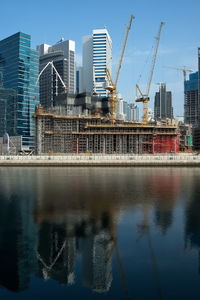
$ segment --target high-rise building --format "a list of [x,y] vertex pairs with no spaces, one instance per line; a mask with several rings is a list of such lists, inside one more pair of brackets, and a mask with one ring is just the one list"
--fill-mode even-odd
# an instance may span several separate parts
[[130,115],[129,120],[132,121],[137,121],[138,123],[139,119],[139,107],[133,103],[131,103],[129,104],[130,110],[129,108],[130,112]]
[[172,99],[172,95],[171,91],[166,91],[166,84],[164,83],[160,83],[159,88],[159,92],[156,92],[155,96],[154,109],[154,116],[155,120],[160,119],[173,118],[173,114]]
[[105,97],[109,94],[105,88],[107,82],[106,75],[106,67],[111,74],[112,56],[112,42],[109,34],[107,29],[96,29],[92,31],[92,35],[88,35],[83,37],[83,88],[83,92],[97,93],[100,96]]
[[1,88],[0,86],[0,136],[2,136],[6,133],[8,133],[10,137],[11,136],[15,136],[16,134],[16,94],[15,90],[11,89],[7,89],[2,86]]
[[[71,40],[67,40],[61,39],[59,42],[51,46],[46,44],[42,44],[37,47],[40,57],[40,72],[44,69],[40,76],[40,103],[45,107],[52,107],[56,96],[63,93],[66,88],[68,93],[75,93],[76,89],[76,81],[75,58],[75,42]],[[46,69],[45,67],[49,62],[53,62],[55,68],[54,70],[50,64]],[[56,69],[64,83],[64,86],[59,78],[55,70]]]
[[83,90],[83,73],[82,75],[83,71],[83,68],[81,67],[77,67],[76,70],[76,93],[79,94],[81,90],[82,92]]
[[186,80],[184,83],[184,93],[185,97],[184,102],[184,122],[187,124],[198,125],[198,114],[199,110],[198,93],[198,72],[197,72],[189,75],[189,80]]
[[198,49],[198,124],[200,127],[200,46]]
[[[11,36],[0,41],[0,68],[3,73],[3,84],[5,89],[9,89],[12,89],[16,94],[16,100],[13,94],[8,97],[8,100],[4,100],[4,106],[6,110],[5,103],[9,107],[9,111],[8,120],[9,125],[7,129],[8,133],[20,136],[22,136],[22,144],[24,148],[28,150],[33,148],[35,143],[35,121],[32,117],[35,111],[35,107],[39,102],[39,89],[37,85],[38,70],[39,66],[38,60],[39,60],[37,51],[31,49],[31,39],[30,35],[19,32]],[[6,99],[5,92],[3,98]],[[7,93],[11,93],[7,90]]]
[[200,149],[200,46],[198,49],[198,74],[194,73],[197,75],[192,75],[195,77],[192,77],[194,81],[194,85],[193,88],[197,88],[197,94],[198,92],[197,99],[196,98],[196,93],[193,93],[193,102],[195,102],[196,106],[196,111],[195,111],[193,120],[195,121],[195,125],[193,125],[193,149],[199,151]]
[[133,103],[129,103],[122,98],[118,97],[117,108],[117,117],[120,118],[121,118],[127,121],[139,121],[139,110],[138,106]]

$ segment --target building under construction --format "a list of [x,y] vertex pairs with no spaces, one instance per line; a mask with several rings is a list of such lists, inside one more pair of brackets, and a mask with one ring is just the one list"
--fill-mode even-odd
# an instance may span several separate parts
[[166,153],[175,153],[179,151],[179,137],[177,125],[162,125],[128,122],[121,119],[116,119],[114,123],[111,119],[103,116],[69,116],[56,113],[55,109],[51,112],[45,112],[41,106],[38,106],[34,116],[36,120],[36,151],[38,155],[47,153],[51,154],[76,153],[95,153],[118,154],[143,154]]
[[[109,68],[105,67],[106,79],[106,88],[108,91],[108,102],[96,101],[93,96],[88,103],[87,94],[84,101],[78,99],[71,101],[70,97],[65,95],[61,97],[57,104],[49,110],[44,111],[42,107],[38,106],[34,116],[36,120],[36,154],[41,154],[50,153],[55,154],[72,153],[94,153],[117,154],[143,154],[166,153],[175,153],[179,151],[179,131],[177,126],[171,122],[163,124],[149,123],[148,118],[148,111],[149,93],[159,45],[161,30],[164,24],[162,21],[160,24],[158,34],[156,41],[149,78],[147,85],[146,93],[142,93],[140,87],[136,85],[140,95],[136,102],[143,102],[143,119],[141,123],[137,122],[130,122],[116,118],[116,107],[118,99],[117,94],[117,85],[129,31],[134,17],[131,15],[126,30],[125,37],[117,69],[115,80],[113,82]],[[70,115],[68,111],[69,105],[73,105],[71,111],[74,112],[75,105],[82,106],[80,114]],[[90,102],[95,104],[90,106],[84,106]],[[81,114],[87,107],[87,114]],[[105,102],[107,106],[107,113],[104,108]]]

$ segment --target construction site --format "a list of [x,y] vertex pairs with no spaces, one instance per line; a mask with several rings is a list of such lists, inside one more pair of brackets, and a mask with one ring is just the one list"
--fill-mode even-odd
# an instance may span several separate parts
[[135,102],[143,102],[143,117],[141,122],[132,122],[116,118],[116,108],[118,99],[117,95],[117,85],[127,40],[133,17],[131,16],[127,27],[124,41],[117,71],[115,81],[112,80],[110,72],[106,69],[107,82],[110,83],[105,87],[108,91],[108,113],[102,111],[97,114],[92,113],[88,115],[70,115],[64,112],[58,107],[53,107],[50,109],[46,109],[39,105],[36,109],[34,116],[36,123],[36,154],[40,155],[43,154],[83,153],[88,154],[93,153],[116,154],[140,154],[173,153],[179,152],[180,140],[179,128],[173,120],[163,123],[149,122],[148,117],[148,109],[149,95],[158,49],[163,22],[160,23],[159,29],[156,41],[146,92],[142,93],[140,87],[136,85],[139,96]]
[[173,153],[179,152],[179,137],[177,125],[159,125],[134,123],[116,119],[114,125],[109,118],[98,116],[78,117],[80,116],[69,116],[45,112],[40,105],[36,110],[35,116],[36,122],[36,150],[38,155],[46,153],[52,154],[67,153],[94,153],[117,154],[125,154],[129,153],[136,154]]

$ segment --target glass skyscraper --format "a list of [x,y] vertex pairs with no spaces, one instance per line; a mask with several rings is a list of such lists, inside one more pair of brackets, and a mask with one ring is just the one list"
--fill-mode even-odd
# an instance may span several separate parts
[[3,74],[3,87],[6,89],[11,89],[15,91],[16,95],[15,105],[9,104],[9,109],[14,111],[9,113],[16,122],[8,122],[12,128],[7,129],[8,133],[13,132],[17,135],[22,136],[22,144],[25,149],[30,149],[34,147],[35,137],[35,122],[32,116],[34,115],[35,107],[39,102],[39,88],[36,84],[39,70],[39,60],[38,51],[30,49],[31,43],[31,39],[30,35],[19,32],[11,36],[0,41],[0,68]]
[[192,124],[193,126],[197,126],[199,121],[199,110],[198,91],[198,72],[193,73],[189,74],[189,80],[185,80],[184,85],[184,97],[185,95],[184,104],[184,122],[187,124]]

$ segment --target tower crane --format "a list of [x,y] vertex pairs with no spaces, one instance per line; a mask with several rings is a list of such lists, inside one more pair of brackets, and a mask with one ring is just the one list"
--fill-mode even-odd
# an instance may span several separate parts
[[164,66],[164,68],[168,68],[178,70],[183,72],[184,81],[185,83],[186,79],[187,72],[190,73],[194,71],[190,69],[188,69],[185,67],[182,68],[178,67],[168,66]]
[[154,73],[155,66],[158,50],[160,40],[161,32],[162,28],[165,23],[163,22],[161,22],[159,27],[158,34],[156,38],[156,42],[153,55],[150,71],[147,84],[146,92],[145,94],[143,93],[142,92],[138,84],[136,84],[136,91],[139,92],[140,96],[140,98],[138,98],[137,97],[136,102],[143,102],[143,123],[148,123],[148,103],[150,99],[149,98],[149,94],[153,76],[153,71]]
[[106,72],[106,76],[108,83],[108,85],[104,88],[107,89],[109,92],[110,112],[110,113],[113,124],[116,117],[116,111],[117,93],[116,95],[117,85],[121,68],[125,50],[127,42],[129,32],[131,27],[132,21],[134,17],[135,16],[131,15],[128,23],[126,29],[124,41],[122,46],[121,53],[119,59],[116,75],[115,81],[113,81],[109,70],[107,67],[105,71]]

